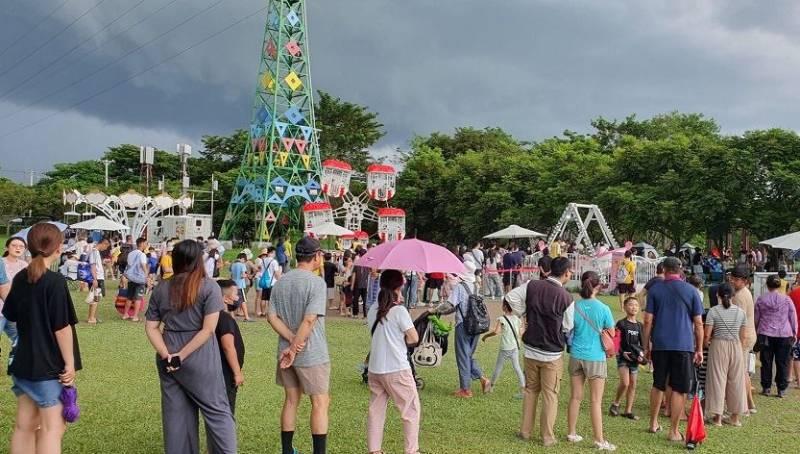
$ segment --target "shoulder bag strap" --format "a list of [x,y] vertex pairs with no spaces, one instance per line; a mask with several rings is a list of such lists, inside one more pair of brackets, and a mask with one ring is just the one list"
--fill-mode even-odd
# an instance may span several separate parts
[[582,318],[589,324],[591,328],[599,334],[601,333],[601,332],[593,321],[589,319],[587,315],[579,308],[578,302],[576,302],[575,305],[575,311],[577,311]]
[[507,316],[504,315],[503,317],[511,330],[515,340],[518,349],[520,348],[519,341],[516,331],[513,325],[510,321]]

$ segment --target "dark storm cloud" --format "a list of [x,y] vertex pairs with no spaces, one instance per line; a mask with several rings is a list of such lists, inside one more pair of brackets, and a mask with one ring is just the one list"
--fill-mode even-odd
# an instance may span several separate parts
[[[643,116],[674,110],[702,112],[717,119],[728,132],[768,126],[796,127],[798,91],[795,83],[800,67],[798,8],[793,2],[771,2],[769,9],[754,1],[604,1],[508,0],[500,3],[471,0],[308,0],[314,87],[377,110],[388,131],[381,148],[403,146],[412,135],[462,126],[501,126],[524,139],[540,139],[568,129],[585,131],[591,118],[601,115],[617,119],[633,113]],[[27,112],[0,120],[0,135],[61,109],[66,110],[33,129],[0,139],[0,165],[8,168],[7,150],[34,150],[25,157],[45,166],[60,159],[96,157],[106,145],[136,140],[172,149],[176,140],[188,140],[196,146],[202,134],[222,134],[247,126],[266,12],[112,91],[73,108],[73,104],[166,58],[265,5],[265,0],[224,0],[207,12],[95,76],[43,100]],[[141,5],[28,86],[0,102],[0,118],[105,65],[218,0],[180,0],[118,38],[109,38],[170,1],[146,0]],[[0,93],[6,92],[112,20],[139,0],[107,0],[52,43],[0,78]],[[30,36],[0,57],[0,73],[99,1],[69,0],[66,6]],[[15,1],[10,11],[0,16],[0,49],[43,19],[61,0]],[[105,46],[80,62],[76,61],[97,43]]]

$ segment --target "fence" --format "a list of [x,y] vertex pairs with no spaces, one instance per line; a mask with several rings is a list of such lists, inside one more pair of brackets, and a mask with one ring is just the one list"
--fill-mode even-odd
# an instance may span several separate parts
[[[568,284],[571,288],[580,284],[580,277],[587,271],[593,271],[597,272],[602,283],[609,284],[611,280],[612,266],[612,258],[611,254],[601,257],[594,257],[573,253],[566,256],[569,260],[573,274],[573,278]],[[636,264],[636,272],[635,281],[638,286],[642,286],[651,279],[656,276],[656,270],[657,264],[664,258],[656,259],[650,259],[638,256],[634,256],[634,261]],[[522,282],[539,278],[538,262],[542,255],[541,251],[525,257],[521,274]]]

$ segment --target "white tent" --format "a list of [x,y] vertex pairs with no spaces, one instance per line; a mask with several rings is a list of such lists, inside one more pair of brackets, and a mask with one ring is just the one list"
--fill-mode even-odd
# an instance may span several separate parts
[[763,241],[760,242],[760,244],[767,245],[777,249],[783,249],[790,250],[794,251],[800,249],[800,232],[796,232]]
[[484,238],[495,239],[512,239],[523,238],[544,237],[544,234],[531,230],[523,228],[517,225],[510,225],[509,227],[493,233],[484,237]]
[[70,227],[74,229],[79,229],[93,231],[93,230],[110,231],[125,231],[129,230],[129,227],[111,220],[102,216],[95,216],[97,217],[74,224],[73,223]]
[[346,235],[352,235],[355,233],[350,230],[340,226],[332,222],[326,222],[308,230],[307,233],[313,234],[313,235],[318,237],[329,236],[334,236],[338,237]]

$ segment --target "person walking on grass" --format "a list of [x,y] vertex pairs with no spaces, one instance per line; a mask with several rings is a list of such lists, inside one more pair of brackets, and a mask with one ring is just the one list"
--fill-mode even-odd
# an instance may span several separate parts
[[[125,306],[125,311],[122,320],[132,319],[133,322],[138,322],[147,286],[149,270],[146,254],[144,252],[147,248],[148,244],[146,238],[140,238],[136,240],[136,249],[132,250],[127,256],[127,265],[125,268],[125,276],[127,279],[127,300]],[[132,305],[134,309],[134,314],[132,318],[128,315]]]
[[335,278],[338,271],[338,267],[333,261],[333,257],[331,253],[325,253],[324,258],[324,277],[326,284],[326,297],[328,304],[328,310],[335,310],[339,307],[335,305],[336,294],[335,283]]
[[624,302],[628,297],[633,296],[636,292],[636,284],[635,280],[636,272],[636,264],[632,258],[632,250],[625,251],[625,252],[623,261],[619,264],[617,275],[617,289],[619,297],[620,308],[624,311]]
[[574,327],[569,366],[571,381],[571,394],[568,409],[568,431],[567,440],[572,443],[581,442],[584,438],[577,433],[577,421],[584,390],[584,384],[588,379],[590,390],[590,415],[594,438],[594,445],[598,450],[615,451],[617,447],[604,438],[602,419],[602,401],[607,373],[606,354],[601,341],[600,332],[608,329],[613,338],[614,323],[610,309],[596,297],[602,287],[599,275],[593,271],[587,271],[581,277],[580,299],[571,305],[567,310],[574,321]]
[[473,398],[471,387],[472,380],[480,380],[482,392],[487,393],[491,388],[491,382],[483,373],[477,361],[474,357],[480,336],[468,334],[464,325],[464,314],[468,309],[469,299],[475,290],[475,265],[469,261],[464,263],[466,271],[462,274],[458,275],[456,284],[454,285],[448,301],[440,304],[430,312],[437,315],[445,315],[455,312],[455,326],[456,360],[459,376],[459,389],[453,395],[459,398]]
[[421,414],[421,407],[415,381],[407,355],[408,347],[418,344],[418,334],[408,311],[403,304],[401,293],[404,278],[402,271],[388,270],[381,273],[378,300],[368,311],[367,318],[372,337],[370,351],[368,380],[370,391],[370,400],[367,424],[367,448],[370,454],[382,454],[382,444],[387,404],[390,398],[394,401],[403,422],[406,454],[419,454],[419,429]]
[[[643,325],[636,319],[640,309],[638,299],[630,296],[624,303],[626,317],[618,321],[615,329],[621,333],[620,349],[616,358],[619,382],[615,398],[609,410],[611,416],[621,416],[635,421],[640,419],[633,412],[638,376],[638,366],[646,361],[642,344]],[[627,399],[624,412],[620,413],[620,403],[623,396]]]
[[81,358],[75,327],[78,321],[65,278],[60,274],[49,270],[59,260],[64,236],[55,225],[47,223],[38,223],[29,230],[28,239],[32,260],[28,267],[19,272],[15,277],[7,295],[2,310],[3,316],[10,322],[16,323],[19,335],[14,357],[9,359],[8,373],[11,377],[12,391],[17,399],[16,419],[10,445],[10,454],[60,453],[62,440],[66,428],[60,396],[64,387],[73,386],[76,374],[82,367]]
[[[800,389],[800,327],[799,325],[796,335],[797,340],[792,349],[792,370],[794,374],[794,379],[795,387]],[[796,314],[796,318],[800,321],[800,273],[797,276],[795,285],[789,295],[794,305]]]
[[653,375],[653,386],[650,397],[650,433],[659,433],[662,429],[658,422],[658,417],[663,397],[668,384],[671,390],[670,401],[666,403],[670,409],[671,426],[668,435],[669,441],[682,442],[684,438],[680,431],[679,423],[684,411],[686,396],[691,390],[691,386],[694,376],[693,362],[699,365],[703,360],[703,328],[702,317],[704,310],[696,289],[682,280],[680,274],[682,266],[680,260],[674,257],[664,259],[665,278],[663,282],[652,287],[648,292],[644,319],[643,344],[645,348],[645,356],[652,359],[654,368]]
[[249,277],[247,273],[247,264],[246,266],[247,257],[245,253],[239,253],[235,261],[231,265],[230,269],[231,277],[237,288],[238,294],[238,301],[237,310],[240,309],[244,317],[243,321],[248,323],[252,321],[249,315],[248,303],[246,295],[247,285],[247,281]]
[[773,379],[773,362],[775,366],[775,381],[778,399],[784,397],[789,384],[789,371],[791,364],[791,350],[795,342],[798,329],[797,315],[791,299],[780,291],[782,283],[780,278],[775,275],[770,275],[766,282],[768,293],[761,295],[755,305],[754,316],[757,333],[762,342],[762,347],[760,352],[762,396],[770,396]]
[[544,447],[554,446],[557,442],[554,433],[555,422],[557,415],[560,384],[563,368],[562,355],[565,345],[563,330],[568,331],[573,327],[572,321],[564,317],[566,310],[572,302],[572,296],[563,286],[571,279],[572,272],[569,259],[561,257],[552,260],[548,277],[543,280],[532,280],[506,294],[505,299],[516,315],[524,315],[527,328],[522,336],[525,360],[525,369],[526,383],[523,398],[522,420],[518,437],[524,440],[530,439],[535,421],[540,395],[542,402],[540,420],[540,431]]
[[525,378],[519,362],[519,353],[520,347],[519,334],[521,331],[521,323],[519,317],[513,314],[511,307],[505,301],[502,303],[503,315],[497,318],[495,328],[483,336],[481,341],[485,341],[494,336],[500,335],[500,342],[496,365],[491,380],[491,388],[494,387],[502,372],[505,361],[510,360],[519,382],[519,392],[515,397],[522,400],[525,384]]
[[[744,389],[744,360],[740,350],[745,331],[746,316],[742,309],[732,304],[734,290],[730,284],[724,283],[717,287],[717,297],[722,303],[712,307],[706,316],[705,329],[705,345],[709,348],[706,381],[705,410],[714,425],[721,426],[724,422],[734,426],[741,426],[740,416],[747,411]],[[726,408],[730,416],[726,419],[722,419]]]
[[283,273],[283,269],[276,257],[276,250],[273,246],[261,250],[259,257],[259,271],[258,284],[261,290],[256,299],[260,305],[256,308],[257,316],[266,316],[269,307],[273,287],[276,283]]
[[173,253],[174,277],[155,286],[146,311],[146,334],[156,353],[156,365],[160,382],[164,450],[166,454],[199,454],[198,410],[202,414],[206,427],[209,451],[215,454],[237,452],[236,430],[226,390],[218,343],[215,334],[221,312],[225,310],[222,292],[216,281],[205,274],[202,244],[187,239],[174,246]]
[[91,325],[97,324],[98,320],[96,317],[98,304],[105,293],[105,269],[102,262],[101,253],[109,249],[110,243],[107,238],[103,238],[91,249],[88,255],[88,262],[90,266],[92,281],[89,293],[84,302],[89,305],[87,319],[87,323]]
[[298,407],[303,394],[309,395],[311,400],[311,428],[313,443],[313,454],[325,454],[327,441],[330,373],[331,368],[324,321],[326,313],[326,285],[324,280],[316,274],[323,266],[323,254],[319,241],[313,238],[306,237],[297,242],[295,247],[296,267],[284,275],[274,286],[267,319],[278,336],[278,362],[276,370],[276,383],[284,388],[285,397],[281,417],[281,434],[282,454],[296,454],[293,443]]

